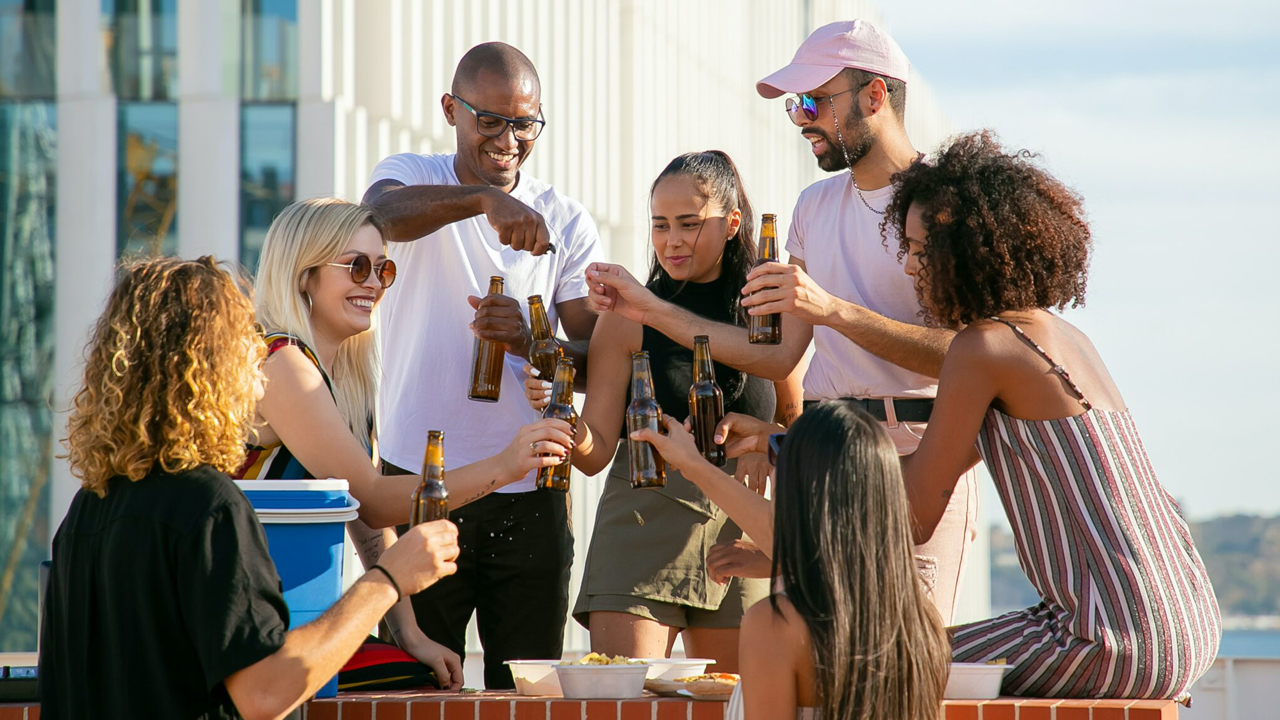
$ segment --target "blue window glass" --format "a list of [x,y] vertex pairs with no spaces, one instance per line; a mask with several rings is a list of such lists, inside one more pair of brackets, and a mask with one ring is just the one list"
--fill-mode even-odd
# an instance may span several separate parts
[[119,256],[175,254],[177,249],[177,183],[178,173],[177,150],[178,112],[176,103],[144,102],[120,102],[117,137],[118,145],[118,181],[117,188],[119,228],[116,236]]
[[105,41],[114,93],[122,100],[163,100],[177,98],[177,0],[102,0],[102,7]]
[[242,0],[241,61],[241,91],[243,99],[261,101],[290,101],[298,99],[298,61],[297,0]]
[[55,95],[56,25],[55,0],[0,0],[0,98],[52,99]]
[[39,562],[48,558],[50,477],[54,430],[50,399],[54,383],[54,294],[56,159],[56,107],[54,103],[0,101],[0,651],[33,651],[36,647]]
[[275,216],[295,199],[295,133],[296,109],[293,104],[244,104],[241,109],[241,188],[240,201],[241,223],[241,263],[251,271],[256,270],[258,259],[266,233]]

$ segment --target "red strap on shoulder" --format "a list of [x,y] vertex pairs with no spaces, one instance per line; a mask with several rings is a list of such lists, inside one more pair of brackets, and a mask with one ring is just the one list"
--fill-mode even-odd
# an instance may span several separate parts
[[280,349],[284,347],[295,345],[295,343],[292,338],[286,337],[278,337],[269,341],[267,348],[268,355],[271,355]]

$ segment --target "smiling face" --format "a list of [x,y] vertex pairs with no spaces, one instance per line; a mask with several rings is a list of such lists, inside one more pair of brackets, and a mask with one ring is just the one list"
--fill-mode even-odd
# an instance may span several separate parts
[[[441,100],[447,121],[456,128],[457,154],[455,169],[461,182],[467,185],[487,185],[510,191],[516,184],[519,169],[532,151],[535,141],[518,141],[510,127],[499,137],[488,137],[480,133],[475,114],[452,96],[446,94]],[[457,96],[477,112],[486,112],[518,119],[537,119],[540,111],[540,89],[536,76],[506,77],[482,70],[475,80],[458,89]]]
[[727,213],[704,195],[690,175],[672,175],[658,182],[651,196],[651,237],[658,262],[670,277],[677,281],[708,282],[720,276],[726,241],[736,233],[741,220],[740,212],[736,209]]
[[[323,265],[310,269],[304,287],[311,300],[311,320],[314,331],[337,344],[372,327],[372,312],[385,292],[374,270],[362,283],[354,282],[349,268],[330,265]],[[345,265],[361,254],[368,256],[376,266],[386,259],[383,238],[373,225],[365,224],[358,229],[340,255],[331,262]]]

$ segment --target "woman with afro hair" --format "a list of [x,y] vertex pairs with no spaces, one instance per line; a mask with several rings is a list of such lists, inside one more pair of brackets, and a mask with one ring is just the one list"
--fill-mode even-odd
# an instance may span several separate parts
[[918,163],[895,177],[896,192],[881,229],[895,230],[907,274],[913,277],[927,320],[959,331],[945,359],[930,425],[916,454],[903,459],[905,482],[916,525],[916,543],[927,541],[942,516],[956,478],[980,458],[990,471],[1012,527],[1019,562],[1043,600],[1033,607],[951,629],[954,662],[1008,661],[1002,692],[1009,695],[1102,698],[1182,698],[1215,659],[1221,635],[1220,613],[1208,575],[1176,502],[1158,482],[1128,407],[1089,338],[1052,311],[1084,303],[1091,238],[1080,197],[1042,169],[1027,151],[1007,152],[988,131],[956,138],[933,162]]

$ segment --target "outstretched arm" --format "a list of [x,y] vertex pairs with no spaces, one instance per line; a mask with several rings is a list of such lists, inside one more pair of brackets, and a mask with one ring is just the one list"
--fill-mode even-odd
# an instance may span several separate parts
[[904,482],[914,521],[914,541],[921,545],[930,539],[944,514],[958,479],[979,460],[975,443],[987,410],[996,397],[999,370],[993,370],[983,334],[966,330],[958,335],[943,366],[936,400],[924,437],[915,453],[902,458]]
[[[382,528],[408,522],[411,496],[420,482],[419,476],[384,476],[378,473],[369,455],[342,418],[317,368],[295,347],[286,347],[274,353],[264,365],[268,389],[259,404],[259,414],[301,464],[317,476],[347,478],[351,493],[360,503],[360,519],[371,528]],[[541,452],[564,456],[570,444],[569,427],[561,421],[544,420],[524,426],[504,451],[492,457],[449,471],[450,508],[456,508],[524,477],[531,469],[557,463],[557,457],[541,457]],[[530,449],[530,443],[538,444],[538,453]]]
[[951,329],[933,328],[893,320],[854,303],[830,295],[807,274],[804,264],[793,259],[792,264],[768,263],[753,269],[744,288],[743,305],[751,316],[778,313],[801,320],[810,327],[820,325],[831,327],[859,346],[886,361],[929,377],[938,377],[949,345],[956,333]]
[[[273,654],[226,677],[223,683],[241,716],[252,720],[283,718],[334,676],[359,647],[369,630],[398,599],[395,587],[385,574],[376,571],[362,576],[338,601],[317,619],[288,633],[282,647]],[[457,529],[446,520],[413,527],[381,559],[380,564],[395,581],[406,596],[419,592],[443,577],[456,572]]]
[[803,356],[812,338],[812,327],[790,316],[783,315],[782,344],[775,346],[750,344],[746,328],[712,321],[659,298],[639,283],[623,266],[596,262],[586,273],[591,287],[591,308],[597,312],[613,312],[639,324],[650,326],[687,348],[692,348],[696,335],[708,335],[716,361],[744,372],[775,381],[782,381],[792,372]]

